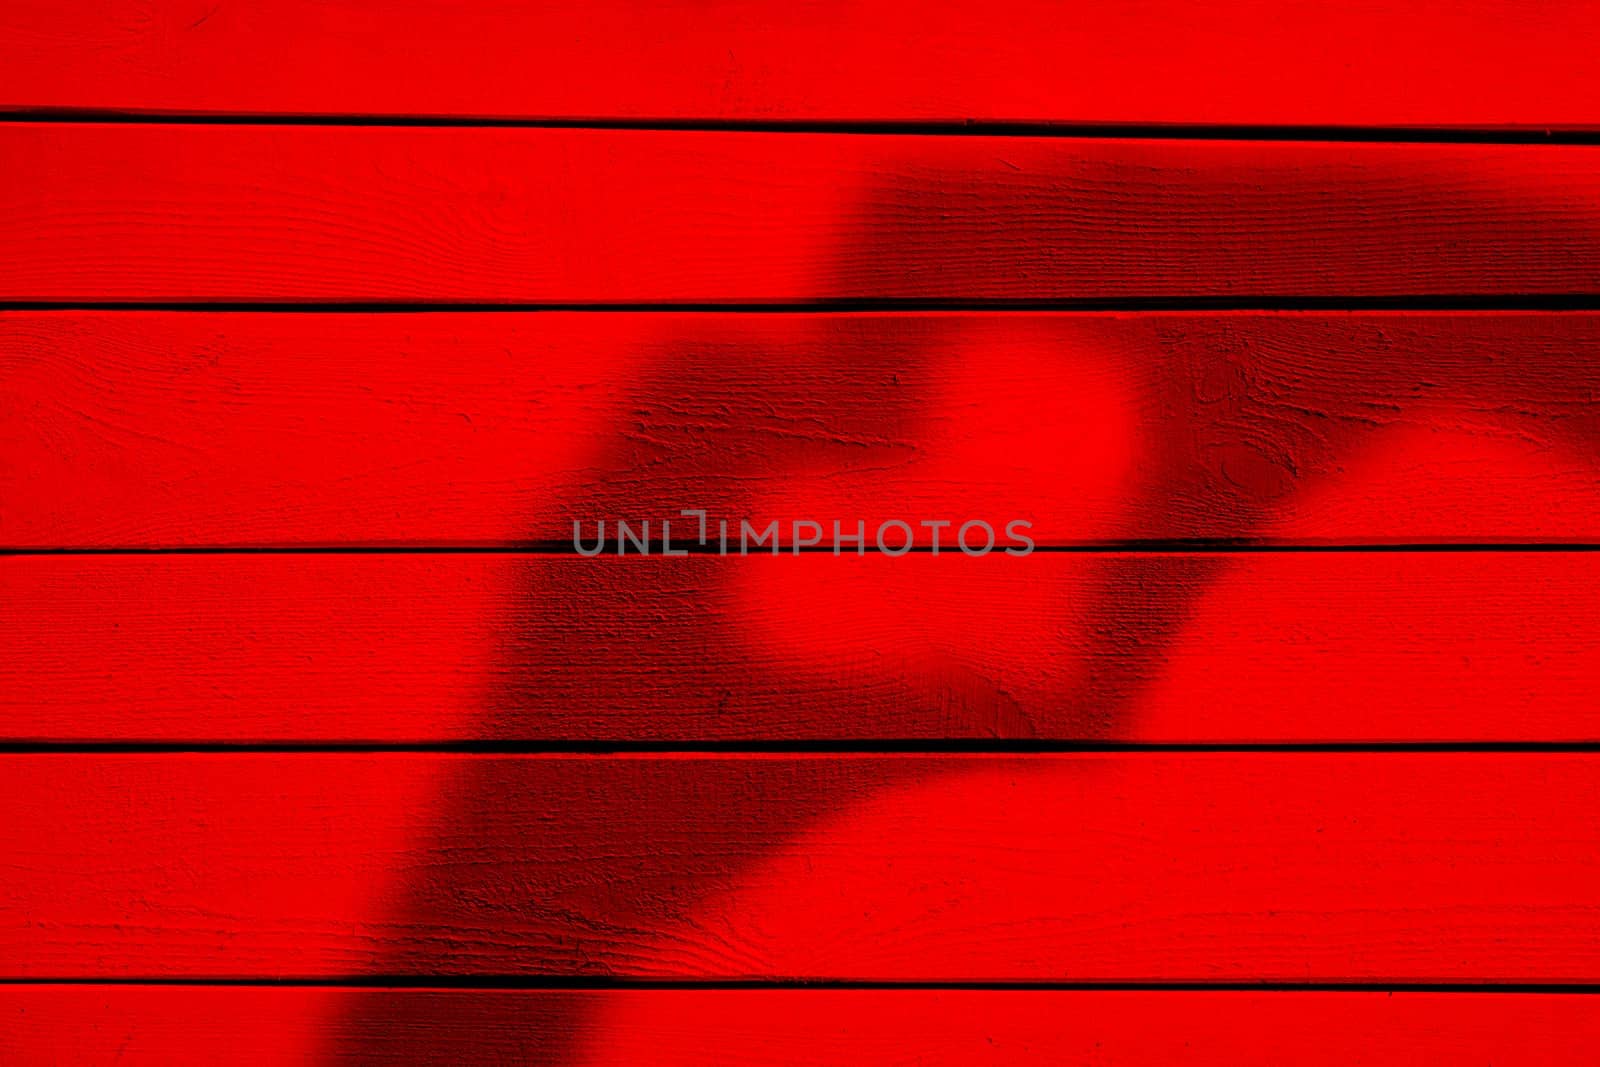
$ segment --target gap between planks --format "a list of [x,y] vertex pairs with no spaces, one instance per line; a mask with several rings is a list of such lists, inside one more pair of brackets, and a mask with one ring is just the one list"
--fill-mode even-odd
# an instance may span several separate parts
[[482,115],[427,116],[415,115],[274,114],[257,112],[194,114],[110,109],[0,109],[0,121],[54,124],[196,125],[434,128],[492,128],[706,133],[743,132],[767,134],[855,134],[867,136],[980,136],[1123,140],[1202,140],[1400,144],[1600,145],[1600,129],[1564,126],[1367,126],[1351,125],[1051,122],[991,120],[860,120],[656,119],[592,117],[519,119]]

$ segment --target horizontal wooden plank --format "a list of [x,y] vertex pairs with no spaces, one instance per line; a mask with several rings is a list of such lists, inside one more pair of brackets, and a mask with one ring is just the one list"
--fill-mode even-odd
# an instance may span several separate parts
[[576,520],[592,545],[597,522],[649,521],[657,539],[667,518],[680,542],[698,530],[684,507],[763,530],[774,519],[788,541],[796,519],[818,522],[822,540],[900,518],[930,543],[923,521],[947,521],[946,546],[968,519],[1003,527],[1021,518],[1039,545],[1192,538],[1308,543],[1595,541],[1600,538],[1600,316],[1588,313],[826,314],[816,315],[509,313],[370,314],[15,312],[0,315],[0,480],[0,546],[83,547],[571,544]]
[[1585,126],[1600,124],[1600,104],[1592,78],[1592,10],[1573,0],[1535,5],[1495,0],[1416,8],[1234,0],[1206,5],[1120,0],[1066,13],[1045,0],[1021,0],[990,9],[950,2],[798,5],[478,2],[468,13],[442,0],[405,2],[276,0],[237,7],[192,0],[101,0],[64,6],[44,0],[12,0],[0,16],[0,107],[120,109],[151,112],[512,116],[539,118],[926,119],[1106,122]]
[[28,739],[238,739],[451,740],[485,738],[683,739],[988,736],[1188,741],[1595,739],[1591,685],[1600,639],[1595,610],[1598,556],[1564,553],[1471,555],[1034,556],[1025,560],[965,557],[591,560],[506,556],[14,558],[0,564],[7,601],[21,607],[0,620],[0,700],[7,736]]
[[506,555],[218,555],[0,558],[0,732],[21,740],[375,740],[572,739],[671,740],[992,737],[1149,741],[1600,740],[1593,688],[1600,656],[1600,553],[1401,553],[915,556],[592,559]]
[[1259,1065],[1411,1064],[1433,1062],[1546,1065],[1586,1062],[1600,1036],[1600,1003],[1584,995],[908,990],[461,990],[20,985],[0,987],[0,1052],[13,1062],[116,1062],[126,1064],[473,1063],[560,1059],[595,1064],[906,1064],[1088,1064],[1133,1067],[1172,1062]]
[[797,977],[890,980],[1593,982],[1600,978],[1600,758],[1590,754],[1145,754],[1076,756],[782,756],[92,755],[0,757],[5,794],[0,847],[10,870],[0,900],[0,958],[9,977],[353,976],[365,973]]
[[585,303],[803,302],[850,298],[957,300],[1310,297],[1596,293],[1600,284],[1600,146],[1427,145],[454,128],[1,123],[0,299],[78,301],[387,301]]

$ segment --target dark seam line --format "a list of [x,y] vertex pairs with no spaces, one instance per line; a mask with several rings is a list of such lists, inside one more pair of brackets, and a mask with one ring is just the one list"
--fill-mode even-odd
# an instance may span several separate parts
[[[567,558],[598,563],[610,560],[649,560],[695,557],[738,559],[782,558],[797,555],[832,555],[845,559],[871,556],[936,555],[968,558],[957,548],[943,545],[936,554],[930,545],[918,545],[902,553],[888,553],[871,544],[859,552],[850,547],[837,552],[826,544],[784,548],[778,553],[756,548],[742,555],[736,551],[721,554],[715,545],[673,544],[674,556],[664,558],[656,546],[647,556],[634,552],[622,556],[610,550],[595,556],[580,555],[569,541],[542,541],[503,545],[376,546],[372,545],[284,546],[0,547],[0,557],[244,556],[338,556],[342,555],[445,556],[483,555]],[[1029,555],[1143,555],[1150,556],[1304,554],[1592,553],[1600,550],[1600,542],[1413,543],[1409,542],[1336,544],[1212,541],[1203,540],[1133,541],[1035,546],[1031,553],[1005,558],[1022,559]],[[1003,558],[1005,550],[996,546],[986,556]]]
[[0,300],[0,312],[154,312],[371,314],[498,313],[825,314],[908,312],[980,313],[1025,312],[1030,313],[1265,312],[1590,311],[1600,309],[1600,293],[1537,293],[1529,294],[1425,294],[1365,296],[1248,295],[1232,296],[961,300],[937,298],[847,298],[781,302],[557,302],[262,300],[170,301]]
[[914,755],[972,755],[1188,753],[1437,754],[1600,753],[1600,741],[1190,742],[1145,742],[947,737],[922,739],[798,740],[472,740],[435,742],[319,741],[18,741],[0,742],[0,754],[49,755],[127,754],[132,755],[229,754],[253,755],[314,754],[627,755],[633,754],[722,755],[759,754]]
[[1160,992],[1405,993],[1600,994],[1600,984],[1563,982],[1407,981],[1204,982],[1186,981],[1119,981],[921,980],[887,981],[795,978],[684,980],[552,975],[372,975],[330,977],[235,977],[0,978],[0,986],[59,986],[126,987],[136,986],[276,988],[559,991],[578,990],[736,991],[831,990],[864,991]]
[[518,118],[470,116],[226,113],[191,114],[84,108],[0,108],[0,121],[23,123],[213,126],[424,128],[488,128],[660,132],[1027,137],[1069,139],[1174,140],[1227,140],[1231,141],[1522,145],[1527,144],[1600,145],[1600,129],[1551,126],[1363,126],[1357,125],[1148,123],[1015,120],[879,120],[556,117]]

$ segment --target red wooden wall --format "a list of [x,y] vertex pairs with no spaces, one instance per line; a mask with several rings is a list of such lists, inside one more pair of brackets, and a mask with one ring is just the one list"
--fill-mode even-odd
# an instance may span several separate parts
[[[742,4],[9,0],[0,10],[0,1050],[5,1062],[1585,1063],[1600,1036],[1600,281],[1600,11],[1585,3]],[[972,558],[919,534],[906,556],[833,544],[744,558],[581,557],[573,521],[676,518],[681,507],[765,523],[1029,519],[1036,552]]]

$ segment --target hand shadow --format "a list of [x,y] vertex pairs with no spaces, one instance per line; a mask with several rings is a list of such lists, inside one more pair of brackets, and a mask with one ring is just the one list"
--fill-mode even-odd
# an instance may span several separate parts
[[[566,637],[535,645],[511,629],[490,705],[509,709],[559,694],[637,725],[636,737],[681,737],[717,714],[751,737],[820,737],[816,709],[832,705],[871,737],[924,715],[928,736],[1115,739],[1135,734],[1142,690],[1161,669],[1191,612],[1232,563],[1229,556],[1084,556],[1072,566],[1074,671],[1006,679],[990,675],[982,628],[961,625],[972,604],[958,595],[946,606],[915,561],[856,592],[920,605],[925,615],[908,651],[888,637],[851,638],[828,617],[790,620],[811,634],[791,659],[767,653],[734,611],[661,613],[659,590],[677,584],[685,597],[736,606],[752,603],[748,581],[797,582],[778,568],[860,565],[854,560],[578,561],[529,569],[528,616],[581,604],[589,622]],[[537,794],[513,757],[460,760],[444,795],[429,799],[432,864],[395,887],[396,921],[409,935],[386,949],[384,974],[628,975],[650,951],[693,925],[706,898],[728,891],[760,857],[718,843],[755,839],[779,844],[870,801],[871,788],[843,760],[796,759],[773,790],[769,763],[732,758],[688,789],[679,761],[558,759],[539,769]],[[1595,247],[1600,214],[1437,170],[1424,180],[1399,183],[1391,212],[1477,220],[1471,228],[1388,228],[1337,210],[1306,219],[1298,240],[1262,241],[1255,221],[1300,180],[1296,172],[1204,175],[1177,185],[1148,184],[1105,217],[1086,221],[1073,212],[1073,174],[1033,173],[1008,185],[933,163],[867,190],[838,236],[837,269],[818,297],[996,298],[1076,273],[1062,263],[1103,264],[1109,279],[1157,278],[1159,288],[1217,293],[1223,284],[1176,237],[1204,214],[1218,263],[1253,264],[1225,287],[1244,296],[1295,297],[1295,291],[1258,291],[1262,278],[1315,280],[1349,262],[1352,295],[1377,290],[1383,278],[1435,276],[1450,284]],[[1407,399],[1448,400],[1493,426],[1536,423],[1544,440],[1592,470],[1598,461],[1597,373],[1551,343],[1537,366],[1476,348],[1457,361],[1349,360],[1383,346],[1333,351],[1318,373],[1263,378],[1245,325],[1235,346],[1203,361],[1158,334],[1107,357],[1139,362],[1117,370],[1149,391],[1137,400],[1152,416],[1123,482],[1122,508],[1098,533],[1102,539],[1194,538],[1251,539],[1269,531],[1392,419]],[[957,317],[933,317],[867,362],[843,369],[824,343],[750,352],[711,325],[660,349],[630,387],[632,419],[619,427],[583,500],[550,502],[550,514],[640,517],[639,486],[723,454],[725,474],[682,505],[731,518],[768,511],[786,473],[826,494],[830,474],[883,462],[891,469],[873,506],[896,511],[894,470],[906,447],[953,417],[939,385],[953,360],[983,358],[983,332]],[[472,1036],[451,1023],[449,1001],[402,1000],[373,990],[338,1024],[375,1060],[458,1061]],[[541,1044],[514,1050],[523,1062],[560,1063],[581,1059],[584,999],[567,996],[539,1006]],[[1291,409],[1308,413],[1293,454],[1261,446],[1251,427]],[[961,771],[890,759],[877,764],[872,788]],[[807,668],[836,639],[869,665],[851,675]],[[549,733],[513,713],[482,723],[481,738],[504,739]],[[1052,493],[1025,464],[994,499]],[[1062,633],[1046,623],[1028,639],[1061,653]],[[813,595],[804,611],[871,612]],[[1047,585],[1031,621],[1051,619]],[[559,811],[547,807],[550,796],[575,798]],[[592,643],[599,630],[617,635],[603,648]],[[1019,569],[1047,557],[1004,561]]]

